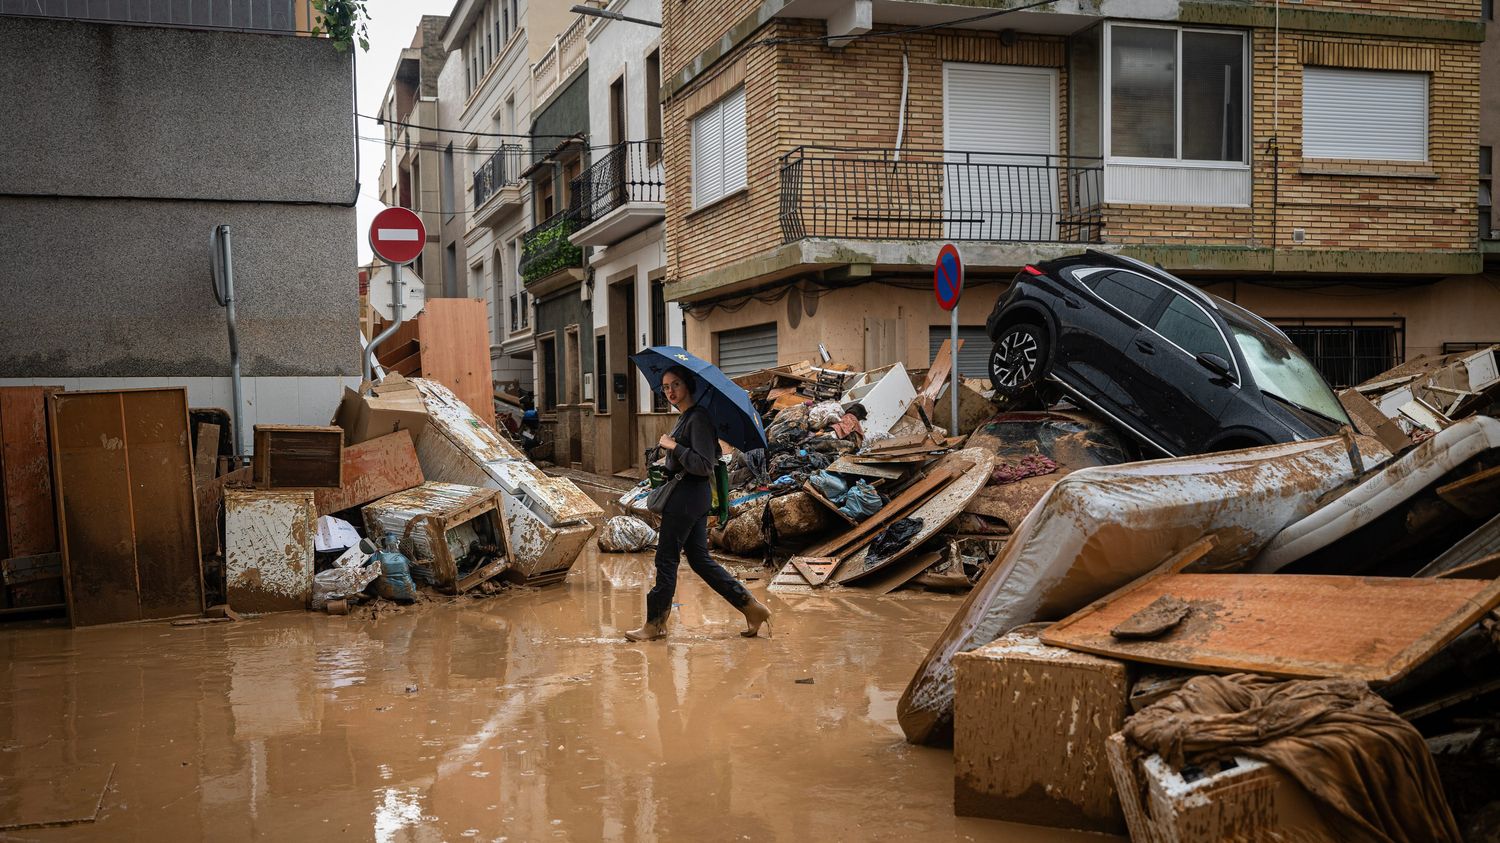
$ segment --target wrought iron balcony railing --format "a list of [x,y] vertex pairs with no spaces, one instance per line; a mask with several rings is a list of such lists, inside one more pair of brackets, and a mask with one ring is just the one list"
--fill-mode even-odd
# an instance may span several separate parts
[[803,146],[783,156],[780,167],[780,221],[785,243],[805,238],[894,239],[931,239],[1037,242],[1100,242],[1103,226],[1102,203],[1103,159],[1039,154],[998,154],[926,149],[894,150]]
[[501,146],[473,172],[474,209],[482,207],[494,193],[504,186],[520,183],[519,175],[527,166],[521,145],[506,144]]
[[660,140],[622,142],[614,146],[571,183],[571,191],[585,224],[601,219],[617,208],[632,202],[648,202],[659,203],[664,201],[664,185]]
[[583,266],[583,252],[581,247],[571,244],[569,236],[583,226],[576,206],[552,216],[523,235],[519,269],[525,283],[529,284],[566,268],[578,268]]

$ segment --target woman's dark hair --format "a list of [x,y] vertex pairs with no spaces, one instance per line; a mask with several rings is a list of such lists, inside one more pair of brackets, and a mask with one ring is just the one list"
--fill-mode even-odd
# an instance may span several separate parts
[[696,376],[692,372],[682,365],[673,365],[663,373],[663,378],[669,374],[676,375],[682,382],[689,395],[694,396],[696,392],[697,382]]

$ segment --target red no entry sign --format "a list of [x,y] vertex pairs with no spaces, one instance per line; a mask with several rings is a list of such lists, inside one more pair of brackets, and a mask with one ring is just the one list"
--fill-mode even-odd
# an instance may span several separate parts
[[957,248],[953,243],[947,243],[941,249],[934,266],[934,292],[939,305],[946,310],[954,310],[960,298],[964,281],[964,267]]
[[371,223],[369,241],[375,255],[387,263],[394,265],[402,265],[410,263],[420,255],[426,242],[425,227],[417,214],[407,208],[393,207],[379,212]]

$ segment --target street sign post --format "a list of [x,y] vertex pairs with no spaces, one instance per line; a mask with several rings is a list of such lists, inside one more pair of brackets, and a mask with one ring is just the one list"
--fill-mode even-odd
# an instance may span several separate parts
[[950,383],[951,417],[949,435],[958,435],[959,414],[958,315],[957,306],[961,297],[964,280],[964,264],[955,243],[946,243],[940,249],[934,266],[934,291],[939,306],[950,312]]
[[[390,266],[390,315],[393,321],[387,329],[369,341],[365,350],[363,374],[365,383],[369,384],[372,380],[376,347],[396,332],[404,318],[405,292],[401,277],[401,268],[415,260],[422,252],[426,242],[425,225],[417,214],[407,208],[393,207],[380,211],[372,221],[368,237],[373,253]],[[372,284],[371,290],[372,296],[376,287]]]

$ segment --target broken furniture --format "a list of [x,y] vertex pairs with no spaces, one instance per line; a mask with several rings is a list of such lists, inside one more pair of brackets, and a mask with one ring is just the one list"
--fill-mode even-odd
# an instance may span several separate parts
[[[1044,643],[1113,658],[1200,671],[1247,672],[1290,678],[1344,677],[1384,685],[1399,679],[1500,604],[1500,581],[1461,579],[1352,577],[1311,575],[1191,574],[1178,572],[1194,559],[1182,557],[1047,628],[1040,637]],[[1126,637],[1120,627],[1169,597],[1179,607],[1151,632]]]
[[339,488],[342,482],[342,452],[344,431],[336,426],[282,425],[259,424],[254,427],[253,481],[258,489]]
[[389,374],[379,383],[369,387],[368,395],[346,388],[345,392],[332,423],[345,431],[345,445],[353,445],[402,430],[407,431],[415,442],[429,420],[426,407],[414,384],[399,375]]
[[1383,415],[1395,421],[1404,433],[1422,431],[1436,433],[1446,428],[1451,422],[1476,413],[1492,411],[1496,398],[1500,396],[1500,346],[1433,357],[1419,357],[1378,375],[1354,388]]
[[424,479],[410,433],[405,429],[342,448],[342,480],[339,489],[315,489],[317,512],[321,516],[354,508],[392,494],[420,485]]
[[955,656],[954,759],[954,811],[959,815],[1122,835],[1127,830],[1105,756],[1105,740],[1120,729],[1129,712],[1130,670],[1126,663],[1041,644],[1035,626],[1019,628],[989,645]]
[[510,544],[499,510],[499,496],[493,489],[440,482],[426,482],[419,486],[378,500],[363,509],[367,536],[378,542],[391,533],[398,537],[400,551],[412,562],[432,568],[437,589],[450,593],[462,593],[504,572],[519,583],[535,585],[548,584],[562,579],[555,571],[534,571],[512,563]]
[[427,300],[423,310],[416,318],[403,322],[394,335],[382,343],[377,350],[378,359],[387,372],[410,379],[419,377],[447,386],[486,426],[495,427],[494,400],[487,311],[483,300],[463,298],[433,298]]
[[0,387],[0,616],[12,610],[27,611],[61,608],[65,602],[53,490],[47,418],[48,397],[62,388],[28,386],[24,387]]
[[58,507],[58,523],[71,623],[75,626],[201,614],[205,606],[185,387],[69,392],[51,396],[51,442]]
[[900,362],[867,372],[839,399],[845,407],[854,402],[862,403],[868,416],[861,423],[866,435],[888,432],[917,398],[917,393],[904,366]]
[[314,537],[317,518],[314,493],[310,490],[231,489],[224,491],[225,523],[225,564],[226,594],[230,607],[239,612],[264,613],[306,609],[311,602],[314,582]]
[[1015,531],[1000,554],[986,570],[914,675],[897,709],[907,739],[920,744],[943,738],[951,727],[952,655],[984,645],[1022,623],[1062,618],[1160,565],[1166,557],[1205,536],[1216,536],[1220,543],[1204,562],[1216,567],[1250,558],[1285,525],[1312,512],[1319,498],[1364,469],[1352,463],[1346,439],[1329,438],[1198,456],[1092,468],[1074,472],[1056,483]]

